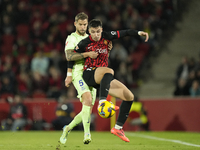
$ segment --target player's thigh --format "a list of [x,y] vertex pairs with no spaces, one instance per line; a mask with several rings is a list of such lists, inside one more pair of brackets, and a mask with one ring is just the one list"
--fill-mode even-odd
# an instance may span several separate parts
[[95,82],[98,84],[100,84],[102,79],[106,73],[110,73],[110,74],[114,75],[114,73],[113,69],[106,67],[98,67],[95,71],[94,76]]
[[81,103],[82,101],[82,99],[81,98],[83,93],[88,92],[90,92],[90,90],[88,86],[83,79],[81,75],[80,76],[76,76],[73,80],[74,81],[72,81],[78,93],[78,96],[77,97],[81,99]]
[[124,84],[119,81],[115,79],[110,83],[109,95],[110,94],[112,96],[122,99],[122,100],[131,101],[134,99],[134,95],[133,94]]
[[78,93],[78,96],[76,96],[80,99],[81,103],[83,99],[82,98],[82,97],[84,93],[84,98],[87,99],[88,97],[89,101],[92,101],[92,105],[94,105],[96,97],[96,89],[92,87],[90,87],[87,85],[82,77],[82,75],[78,76],[77,76],[73,79],[73,83]]

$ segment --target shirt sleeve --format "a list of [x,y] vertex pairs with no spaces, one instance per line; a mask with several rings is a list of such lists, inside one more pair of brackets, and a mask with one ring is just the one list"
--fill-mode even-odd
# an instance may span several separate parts
[[84,40],[80,41],[74,49],[75,52],[81,53],[85,52],[85,47],[86,49],[84,42],[82,41]]
[[75,37],[73,36],[68,36],[65,43],[65,52],[70,49],[74,49],[76,45],[74,41],[76,41]]
[[103,32],[103,36],[109,40],[112,40],[127,36],[133,36],[138,35],[138,31],[137,30],[129,29],[127,30],[123,30],[113,31],[107,32]]

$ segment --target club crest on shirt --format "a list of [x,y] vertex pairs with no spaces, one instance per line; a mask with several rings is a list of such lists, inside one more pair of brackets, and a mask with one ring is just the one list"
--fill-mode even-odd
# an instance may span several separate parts
[[104,44],[107,45],[108,45],[108,41],[106,40],[104,40]]

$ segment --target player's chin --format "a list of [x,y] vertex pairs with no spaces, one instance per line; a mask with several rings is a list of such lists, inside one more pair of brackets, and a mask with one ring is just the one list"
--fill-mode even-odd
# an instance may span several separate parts
[[99,41],[101,39],[99,38],[94,38],[94,41]]
[[83,30],[79,32],[81,33],[79,34],[83,35],[87,32],[84,30]]

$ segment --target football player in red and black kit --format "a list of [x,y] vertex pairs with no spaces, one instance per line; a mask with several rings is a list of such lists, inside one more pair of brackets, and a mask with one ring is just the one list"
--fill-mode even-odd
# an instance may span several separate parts
[[75,49],[77,56],[81,54],[84,58],[84,53],[92,51],[98,54],[96,58],[86,57],[85,60],[84,70],[83,74],[83,78],[88,85],[100,89],[99,98],[99,105],[106,100],[108,94],[115,97],[119,98],[123,100],[121,104],[118,118],[114,128],[112,128],[111,133],[116,135],[126,142],[129,142],[129,139],[125,135],[122,129],[123,126],[128,117],[131,106],[134,99],[134,96],[130,90],[123,84],[119,80],[114,79],[113,74],[114,76],[114,71],[110,68],[108,68],[108,45],[109,41],[120,38],[126,36],[131,36],[138,35],[146,37],[145,42],[148,41],[148,33],[141,31],[137,31],[132,29],[115,31],[107,32],[103,32],[102,26],[102,22],[98,19],[94,19],[90,21],[88,26],[90,35],[86,38],[79,42]]

